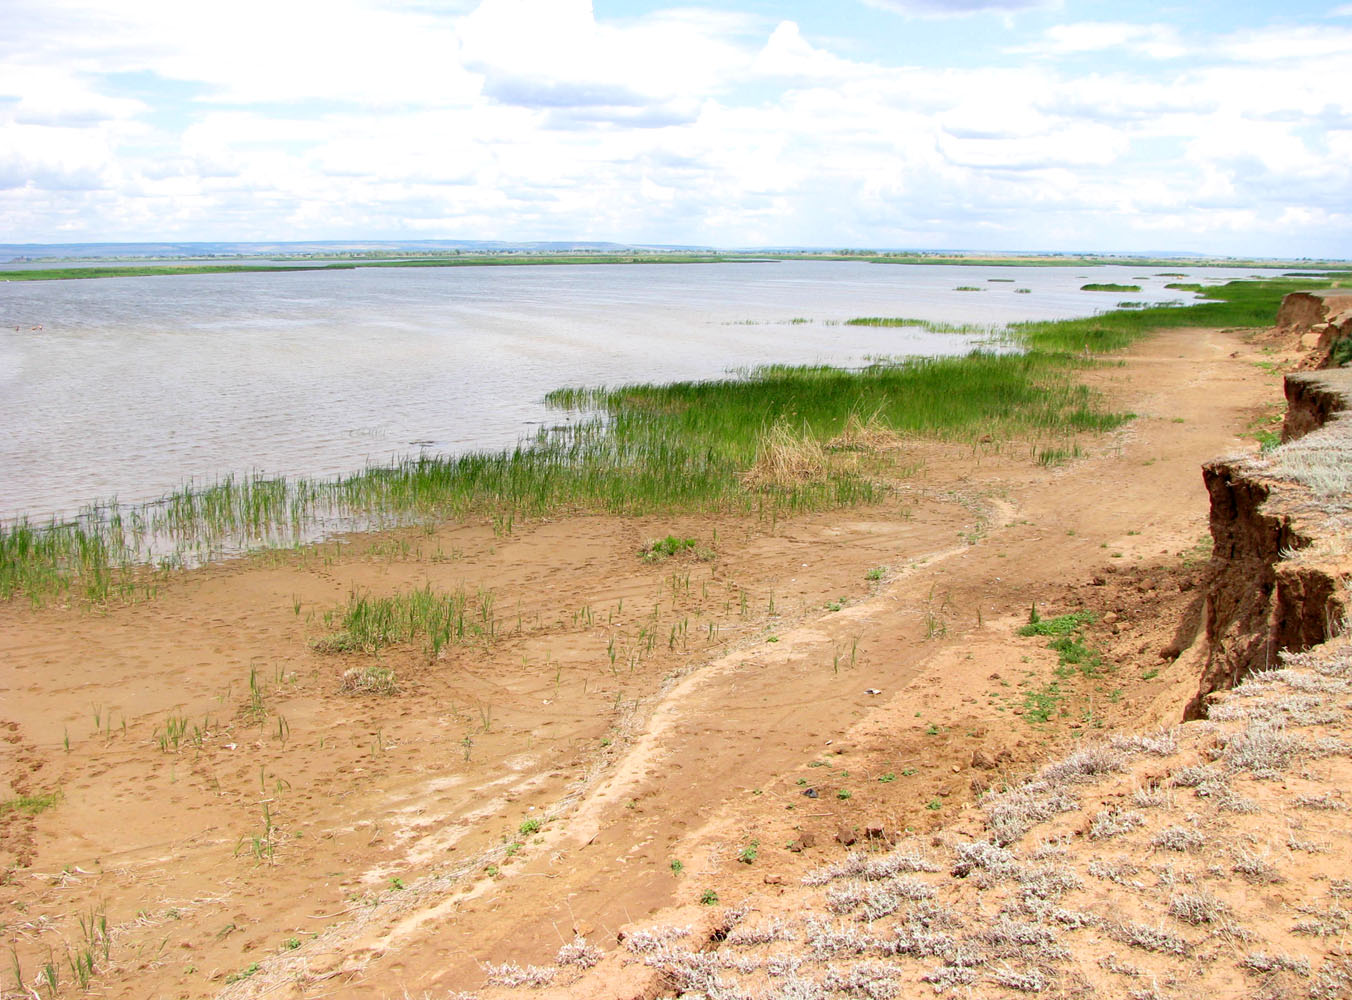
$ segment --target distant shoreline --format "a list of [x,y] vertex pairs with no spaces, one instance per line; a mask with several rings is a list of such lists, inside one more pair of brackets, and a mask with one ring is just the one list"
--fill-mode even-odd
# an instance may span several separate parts
[[255,258],[259,262],[178,264],[161,257],[162,263],[114,264],[89,263],[62,267],[48,267],[0,270],[0,281],[35,281],[198,274],[283,273],[398,267],[439,267],[731,263],[830,261],[914,265],[1038,267],[1094,267],[1110,265],[1152,267],[1247,267],[1266,270],[1290,269],[1297,266],[1311,272],[1334,272],[1345,269],[1347,264],[1225,259],[1196,259],[1183,263],[1176,259],[1143,257],[1067,256],[1032,255],[1020,256],[963,256],[911,253],[884,254],[732,253],[691,254],[687,253],[636,254],[632,253],[546,254],[513,253],[457,254],[395,258],[383,254],[377,259],[354,259],[349,255],[305,255],[290,263],[273,256]]

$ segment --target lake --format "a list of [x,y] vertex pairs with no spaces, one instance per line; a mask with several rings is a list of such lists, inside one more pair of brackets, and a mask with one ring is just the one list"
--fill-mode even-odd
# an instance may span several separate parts
[[[556,387],[718,377],[741,368],[770,362],[860,364],[870,355],[966,353],[975,339],[908,328],[850,327],[840,322],[858,316],[902,316],[953,323],[986,324],[1087,315],[1125,301],[1190,301],[1192,295],[1163,289],[1172,280],[1140,267],[1009,267],[770,261],[749,263],[397,268],[0,283],[0,519],[25,514],[39,518],[115,497],[124,503],[157,497],[190,481],[203,483],[230,473],[339,474],[419,452],[451,453],[511,445],[542,423],[563,419],[541,405],[543,394]],[[1230,280],[1249,271],[1178,266],[1192,280]],[[1142,284],[1141,294],[1081,292],[1089,281]]]

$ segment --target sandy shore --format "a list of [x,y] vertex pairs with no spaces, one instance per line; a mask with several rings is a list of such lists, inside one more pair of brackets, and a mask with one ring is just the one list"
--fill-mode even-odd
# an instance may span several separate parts
[[[1281,401],[1279,377],[1254,362],[1275,360],[1232,332],[1180,330],[1160,333],[1087,377],[1134,420],[1118,434],[1080,441],[1088,455],[1058,468],[1036,465],[1027,446],[898,444],[914,474],[900,479],[888,503],[791,519],[583,517],[520,525],[503,537],[484,524],[358,537],[303,553],[275,553],[186,574],[152,602],[99,610],[0,606],[0,801],[31,803],[0,816],[0,912],[25,983],[53,961],[66,988],[79,984],[69,956],[95,952],[93,987],[103,996],[435,996],[483,987],[486,963],[545,964],[578,933],[606,947],[623,925],[716,895],[725,904],[786,884],[845,851],[870,829],[925,831],[965,821],[976,793],[1068,749],[1087,734],[1146,728],[1179,718],[1198,678],[1168,656],[1209,550],[1201,462],[1252,446],[1243,433]],[[425,585],[490,595],[495,638],[447,647],[434,659],[416,643],[378,654],[397,679],[393,695],[343,692],[343,673],[376,662],[369,654],[323,654],[310,645],[354,588],[382,595]],[[1045,639],[1015,635],[1034,604],[1044,617],[1086,608],[1097,618],[1083,633],[1102,667],[1061,677]],[[700,551],[649,563],[638,555],[648,538],[694,537]],[[91,913],[106,918],[106,934],[82,930]]]

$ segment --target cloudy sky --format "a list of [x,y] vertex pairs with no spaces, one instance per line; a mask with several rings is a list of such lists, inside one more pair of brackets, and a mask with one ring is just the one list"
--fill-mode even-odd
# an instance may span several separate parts
[[1069,0],[454,0],[238,0],[228,4],[156,0],[0,0],[0,242],[422,238],[535,240],[586,239],[685,244],[1154,251],[1352,257],[1352,4],[1327,1],[1192,0],[1135,4]]

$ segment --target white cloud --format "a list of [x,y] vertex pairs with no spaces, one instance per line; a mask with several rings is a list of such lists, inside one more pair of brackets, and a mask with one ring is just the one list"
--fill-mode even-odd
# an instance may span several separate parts
[[1046,30],[1042,39],[1029,45],[1013,47],[1012,51],[1051,56],[1099,52],[1115,49],[1123,49],[1154,59],[1176,59],[1188,54],[1188,49],[1180,42],[1176,28],[1162,24],[1138,24],[1122,22],[1079,22],[1052,26]]
[[783,21],[776,27],[755,59],[752,68],[755,73],[763,76],[787,78],[797,81],[806,80],[824,81],[834,79],[841,80],[858,77],[869,72],[868,68],[813,46],[802,36],[799,26],[794,21]]
[[992,13],[1009,14],[1021,11],[1061,6],[1060,0],[862,0],[869,6],[914,16],[947,17],[963,16],[980,13]]
[[1319,70],[1323,69],[1325,60],[1352,56],[1352,28],[1333,28],[1325,26],[1302,26],[1286,28],[1242,31],[1222,40],[1217,47],[1218,53],[1233,60],[1248,63],[1261,63],[1296,60],[1306,61],[1319,60]]
[[[598,17],[588,0],[489,0],[442,8],[419,1],[301,0],[271,9],[254,0],[229,10],[149,0],[114,7],[94,0],[9,0],[19,15],[0,39],[0,214],[13,238],[344,238],[376,234],[500,238],[592,237],[692,243],[1130,247],[1136,239],[1175,240],[1181,249],[1218,249],[1269,240],[1276,223],[1341,219],[1352,191],[1352,31],[1279,28],[1194,42],[1164,23],[1076,22],[1025,39],[1006,33],[999,44],[1048,57],[1016,66],[919,66],[853,58],[843,42],[814,37],[793,21],[769,22],[748,14],[687,8],[616,20]],[[1034,6],[1019,0],[949,4],[876,0],[903,13],[1010,12]],[[966,23],[935,21],[914,28],[962,34]],[[1188,48],[1187,61],[1142,64],[1123,55],[1163,60]],[[1303,50],[1320,53],[1314,68],[1293,56]]]

